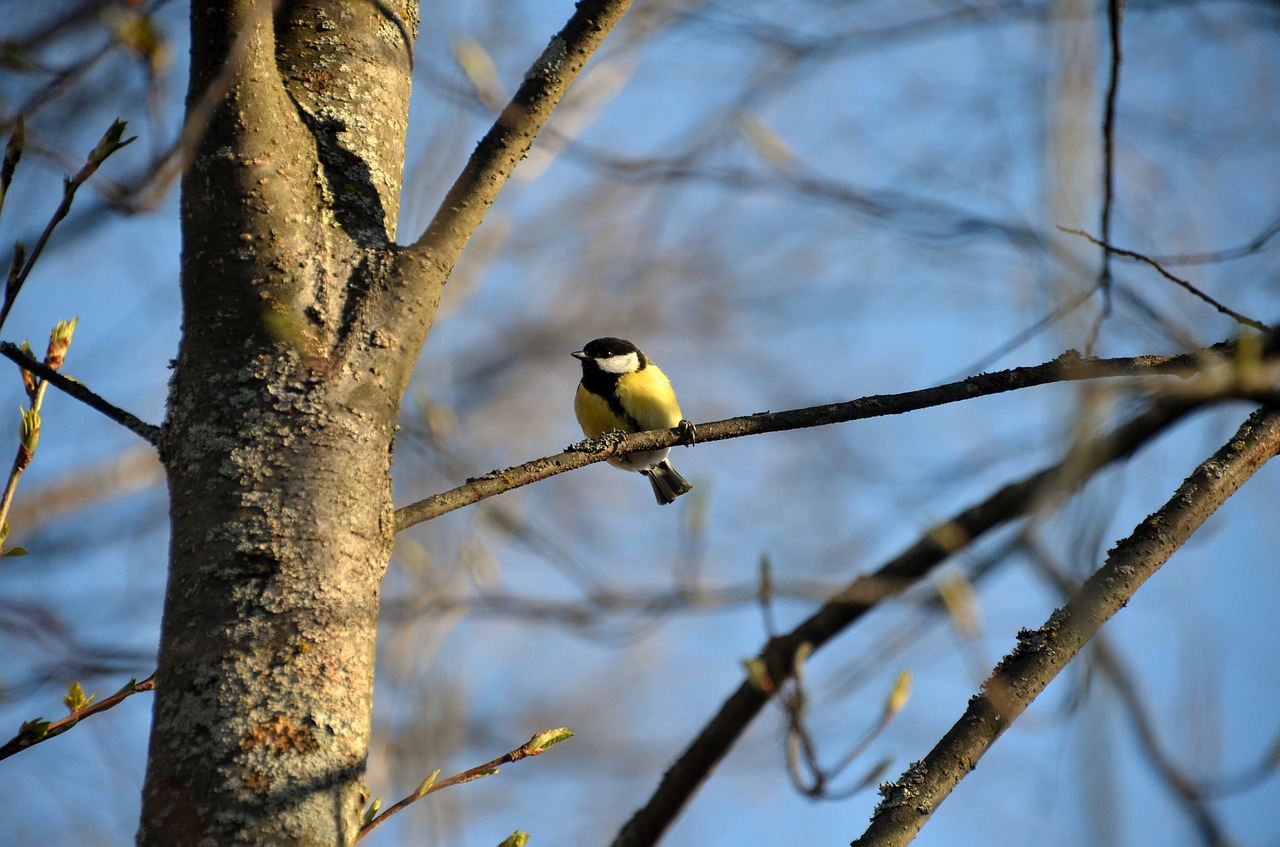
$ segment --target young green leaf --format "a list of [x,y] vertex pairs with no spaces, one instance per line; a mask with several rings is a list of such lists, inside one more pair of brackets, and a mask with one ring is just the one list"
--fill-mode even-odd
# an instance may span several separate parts
[[127,122],[122,121],[117,118],[103,136],[89,156],[88,163],[94,166],[99,165],[115,152],[136,140],[136,136],[120,141],[124,131],[127,126]]
[[65,363],[65,356],[71,342],[78,321],[78,317],[68,321],[59,321],[51,332],[45,360],[45,364],[50,368],[56,370]]
[[74,714],[92,704],[96,698],[96,693],[86,697],[85,693],[80,683],[77,681],[70,684],[68,691],[68,695],[64,697],[64,703],[72,714]]
[[568,728],[563,727],[539,733],[530,740],[527,748],[530,755],[535,755],[552,746],[570,738],[574,735]]
[[415,793],[419,797],[423,796],[431,789],[440,773],[440,769],[436,769],[422,782]]
[[41,422],[39,412],[34,409],[21,409],[22,421],[20,430],[21,448],[28,463],[33,456],[38,444]]
[[380,808],[380,797],[375,797],[370,805],[362,814],[361,827],[367,826],[373,820]]
[[24,739],[33,743],[42,740],[48,733],[51,723],[40,718],[24,722],[21,726],[19,734]]

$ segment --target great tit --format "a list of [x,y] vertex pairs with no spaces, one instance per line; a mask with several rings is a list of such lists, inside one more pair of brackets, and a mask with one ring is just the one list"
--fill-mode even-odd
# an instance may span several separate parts
[[[614,431],[629,433],[671,428],[684,424],[675,392],[665,374],[632,343],[619,338],[607,337],[590,341],[582,350],[571,353],[582,363],[582,378],[577,389],[574,406],[577,419],[585,435],[592,438]],[[667,457],[670,449],[664,449],[632,453],[607,460],[616,467],[641,473],[649,477],[657,502],[661,505],[669,504],[693,487],[672,466]]]

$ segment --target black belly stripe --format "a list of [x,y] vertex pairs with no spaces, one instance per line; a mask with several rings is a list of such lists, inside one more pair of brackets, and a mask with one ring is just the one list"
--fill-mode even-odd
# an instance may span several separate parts
[[583,373],[582,385],[591,393],[606,401],[612,411],[628,425],[630,433],[643,431],[635,418],[624,410],[617,396],[616,387],[621,374],[616,374],[603,371],[597,368],[592,368]]

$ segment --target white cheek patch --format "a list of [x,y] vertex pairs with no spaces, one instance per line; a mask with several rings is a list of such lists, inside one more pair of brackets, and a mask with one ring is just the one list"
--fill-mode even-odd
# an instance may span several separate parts
[[633,352],[613,356],[597,360],[598,367],[603,371],[615,374],[631,373],[639,369],[639,360],[637,354]]

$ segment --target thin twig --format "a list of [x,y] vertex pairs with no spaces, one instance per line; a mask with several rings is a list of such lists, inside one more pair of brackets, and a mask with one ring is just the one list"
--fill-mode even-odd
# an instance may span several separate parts
[[25,146],[25,121],[23,115],[19,114],[15,122],[13,131],[5,147],[3,161],[0,165],[0,211],[3,211],[3,204]]
[[10,342],[0,342],[0,354],[14,362],[20,367],[35,374],[66,393],[128,429],[154,446],[159,447],[163,432],[162,428],[145,422],[128,412],[115,406],[87,388],[83,384],[49,368],[28,356],[18,347]]
[[[1103,155],[1103,196],[1100,214],[1100,233],[1103,241],[1110,241],[1110,237],[1115,195],[1115,146],[1116,112],[1122,57],[1120,28],[1123,12],[1123,0],[1108,0],[1108,29],[1111,53],[1102,129]],[[1098,280],[1098,287],[1103,293],[1103,307],[1086,350],[1091,352],[1102,323],[1111,311],[1112,281],[1111,253],[1104,250]]]
[[117,119],[106,132],[88,156],[85,163],[75,175],[65,178],[62,199],[20,270],[10,278],[4,292],[3,303],[0,307],[0,329],[6,320],[22,287],[56,227],[68,214],[77,191],[97,170],[110,155],[132,142],[137,136],[121,140],[127,124]]
[[1280,234],[1280,219],[1279,217],[1246,242],[1237,246],[1199,253],[1171,254],[1154,258],[1166,265],[1207,264],[1229,261],[1252,255],[1261,251],[1271,239]]
[[0,493],[0,545],[7,538],[6,521],[21,477],[33,458],[33,452],[27,445],[28,420],[35,418],[35,435],[38,439],[39,425],[39,405],[34,401],[31,409],[22,412],[22,436],[2,493]]
[[61,734],[72,728],[83,719],[100,713],[110,709],[132,695],[155,689],[154,673],[141,682],[132,680],[114,694],[77,711],[62,719],[50,723],[37,732],[25,731],[20,733],[0,747],[0,761],[23,750]]
[[1117,247],[1084,231],[1063,227],[1059,227],[1063,232],[1082,237],[1101,248],[1109,255],[1117,255],[1147,264],[1167,279],[1185,289],[1190,293],[1242,325],[1247,326],[1262,332],[1268,332],[1271,327],[1261,322],[1243,315],[1228,307],[1202,291],[1188,281],[1171,273],[1156,260],[1138,252]]
[[0,498],[0,544],[8,534],[5,528],[8,516],[20,479],[34,457],[35,440],[28,445],[27,433],[29,420],[34,420],[34,438],[38,440],[40,415],[43,400],[48,384],[47,380],[41,380],[31,400],[30,409],[22,411],[22,436],[11,469]]
[[500,766],[538,755],[551,746],[572,736],[568,730],[562,728],[536,734],[523,745],[489,762],[469,769],[443,780],[435,780],[437,771],[426,779],[417,790],[363,825],[357,836],[357,842],[386,820],[418,800],[442,789],[496,774]]
[[[783,687],[778,697],[787,721],[786,759],[793,786],[797,791],[812,799],[832,801],[845,799],[862,790],[869,784],[865,775],[849,786],[838,790],[832,790],[830,784],[852,765],[889,726],[905,705],[910,691],[911,674],[905,670],[898,674],[876,721],[834,766],[824,768],[819,760],[817,743],[806,724],[805,717],[809,702],[797,664],[797,672],[789,684]],[[872,772],[879,772],[888,762],[881,762],[872,767]],[[800,767],[802,760],[809,776],[807,780]]]
[[[34,458],[39,439],[43,402],[49,383],[47,379],[35,379],[27,370],[21,370],[21,377],[30,401],[30,408],[22,411],[19,444],[3,493],[0,497],[0,543],[6,538],[8,533],[7,518],[21,477]],[[51,332],[43,365],[50,373],[54,373],[63,365],[79,318],[68,321],[60,321]]]

